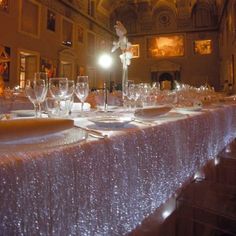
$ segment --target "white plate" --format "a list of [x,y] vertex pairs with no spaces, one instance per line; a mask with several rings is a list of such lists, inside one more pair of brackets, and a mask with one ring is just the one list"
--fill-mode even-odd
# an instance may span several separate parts
[[106,128],[120,128],[124,127],[132,121],[133,121],[133,119],[129,117],[119,117],[106,116],[102,117],[98,117],[89,119],[89,121],[93,122],[96,126]]
[[15,110],[11,111],[11,113],[19,117],[31,117],[35,116],[35,111],[33,110]]
[[160,119],[176,119],[186,117],[186,114],[175,112],[169,112],[165,114],[158,117],[158,121]]
[[134,116],[139,119],[146,120],[148,120],[153,121],[166,114],[173,108],[169,106],[160,106],[158,107],[151,107],[136,109],[134,113]]
[[32,151],[36,151],[56,148],[71,144],[80,142],[86,139],[88,136],[87,132],[79,128],[72,128],[60,132],[48,135],[46,135],[38,137],[21,139],[15,141],[1,142],[0,143],[0,150],[3,152],[15,152],[19,151],[23,152]]
[[175,110],[180,111],[201,111],[202,109],[202,107],[200,106],[194,106],[196,107],[192,106],[194,107],[183,107],[175,108]]

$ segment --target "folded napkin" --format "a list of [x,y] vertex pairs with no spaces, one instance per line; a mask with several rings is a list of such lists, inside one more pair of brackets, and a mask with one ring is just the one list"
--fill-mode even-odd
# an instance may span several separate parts
[[138,109],[135,110],[134,116],[141,119],[154,119],[161,115],[162,115],[168,112],[173,108],[169,106],[162,106],[160,107],[150,107],[146,108]]
[[51,134],[65,130],[73,127],[74,126],[74,122],[73,120],[65,119],[60,119],[38,118],[33,118],[31,119],[25,119],[5,120],[1,120],[0,123],[0,141],[5,142],[9,141],[13,141],[26,138],[40,137],[41,136]]

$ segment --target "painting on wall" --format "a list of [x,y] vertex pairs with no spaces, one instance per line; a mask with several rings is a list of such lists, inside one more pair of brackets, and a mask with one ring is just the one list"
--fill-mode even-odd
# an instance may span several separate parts
[[6,47],[2,45],[0,45],[0,75],[3,79],[5,81],[9,81],[10,64],[10,48],[8,47]]
[[55,32],[56,22],[56,15],[53,11],[49,10],[47,12],[47,29],[52,31]]
[[132,58],[139,58],[140,54],[139,56],[139,44],[132,44],[131,48],[132,56],[133,54]]
[[204,55],[211,54],[212,52],[212,40],[198,40],[194,41],[194,52],[195,54]]
[[108,50],[107,44],[105,38],[100,35],[96,35],[96,50],[99,52],[103,52]]
[[40,61],[40,67],[42,72],[46,72],[48,74],[48,78],[51,78],[56,76],[56,62],[47,58],[41,58]]
[[77,74],[81,76],[86,75],[85,71],[85,67],[80,65],[78,65],[78,73]]
[[82,26],[78,25],[77,28],[77,35],[78,33],[77,39],[79,43],[83,43],[84,41],[84,28]]
[[0,3],[0,10],[3,11],[8,12],[9,4],[9,0],[1,0]]
[[172,35],[168,36],[162,36],[152,37],[147,39],[147,56],[150,57],[175,57],[184,56],[184,36],[182,35]]

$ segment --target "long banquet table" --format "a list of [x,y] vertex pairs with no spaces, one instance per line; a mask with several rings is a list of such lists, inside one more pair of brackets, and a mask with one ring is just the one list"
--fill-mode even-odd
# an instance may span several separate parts
[[0,235],[126,235],[136,227],[147,217],[176,193],[176,191],[210,160],[214,158],[236,135],[235,105],[225,105],[209,109],[205,109],[199,112],[192,112],[178,119],[161,120],[150,126],[143,124],[133,123],[124,128],[111,131],[107,131],[109,138],[103,139],[89,139],[85,141],[59,147],[28,151],[24,150],[16,152],[0,152]]

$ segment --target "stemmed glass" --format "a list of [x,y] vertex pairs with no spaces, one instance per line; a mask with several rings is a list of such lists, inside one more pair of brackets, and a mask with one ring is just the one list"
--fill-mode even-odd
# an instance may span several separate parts
[[26,80],[25,92],[30,101],[33,103],[35,111],[35,117],[41,117],[41,103],[45,100],[47,92],[47,86],[45,80],[41,79],[34,79],[30,80]]
[[70,115],[71,113],[72,105],[73,107],[74,97],[75,85],[74,80],[68,80],[68,89],[66,94],[64,98],[63,100],[62,98],[62,104],[60,105],[64,106],[65,109],[64,109],[67,114]]
[[84,109],[84,103],[89,93],[89,87],[88,76],[79,76],[78,75],[75,89],[75,93],[81,102],[81,110],[83,113]]
[[45,82],[48,88],[48,74],[45,72],[37,72],[34,74],[34,78],[37,80],[40,79],[45,80]]
[[62,100],[66,99],[66,97],[68,93],[68,80],[69,79],[61,77],[63,78],[51,78],[49,82],[49,90],[51,94],[51,95],[57,102],[57,108],[58,110],[57,112],[60,116],[60,111],[62,110],[61,103]]
[[133,83],[129,85],[127,92],[127,96],[131,102],[131,106],[134,105],[134,109],[136,107],[136,103],[138,99],[140,96],[140,89],[139,85]]
[[59,101],[65,98],[66,95],[68,91],[68,79],[66,78],[51,78],[49,82],[49,89],[52,96],[53,97],[57,100]]

